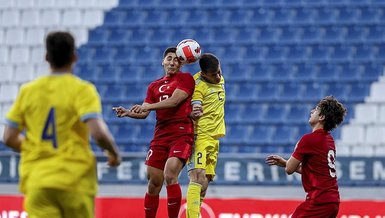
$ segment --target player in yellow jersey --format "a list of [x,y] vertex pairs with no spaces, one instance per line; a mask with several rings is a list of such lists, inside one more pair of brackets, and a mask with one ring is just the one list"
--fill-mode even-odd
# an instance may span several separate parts
[[73,36],[66,32],[52,32],[46,38],[46,59],[49,63],[52,71],[50,75],[39,78],[22,86],[15,102],[6,116],[6,125],[3,138],[5,144],[21,154],[19,167],[20,181],[20,191],[25,194],[24,206],[30,218],[94,218],[94,199],[97,189],[96,161],[89,142],[90,133],[100,147],[106,150],[108,157],[108,165],[117,167],[120,163],[120,158],[114,140],[101,116],[101,103],[96,88],[91,83],[81,80],[72,74],[72,67],[77,58],[75,51],[75,45]]
[[199,63],[201,71],[193,76],[196,82],[195,89],[192,99],[193,112],[191,114],[195,124],[195,145],[193,155],[191,156],[187,166],[188,168],[190,180],[187,193],[187,207],[186,216],[189,218],[198,218],[200,213],[200,206],[205,196],[208,185],[214,178],[219,148],[219,138],[225,136],[226,130],[225,126],[224,113],[225,96],[224,79],[221,70],[220,63],[217,57],[210,53],[206,53],[200,58]]

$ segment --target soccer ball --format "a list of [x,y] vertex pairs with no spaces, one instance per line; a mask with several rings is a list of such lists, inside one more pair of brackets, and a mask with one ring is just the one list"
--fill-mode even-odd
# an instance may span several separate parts
[[201,48],[199,44],[195,40],[191,39],[185,39],[178,43],[177,47],[176,54],[179,60],[184,64],[190,64],[196,62],[201,56]]

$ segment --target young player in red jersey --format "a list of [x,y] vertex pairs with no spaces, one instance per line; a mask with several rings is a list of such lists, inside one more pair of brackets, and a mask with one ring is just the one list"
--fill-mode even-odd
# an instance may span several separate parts
[[139,119],[143,119],[147,117],[151,110],[156,110],[156,117],[157,121],[153,140],[151,142],[149,151],[146,159],[148,180],[148,189],[145,198],[144,206],[146,218],[155,218],[159,201],[159,195],[164,181],[166,181],[168,209],[168,217],[173,218],[178,217],[182,195],[180,186],[178,183],[178,177],[187,160],[191,154],[194,137],[193,124],[189,116],[192,110],[191,105],[191,100],[195,85],[193,77],[188,73],[180,72],[181,64],[176,55],[176,48],[172,47],[165,50],[162,64],[165,72],[165,76],[151,83],[148,88],[146,97],[142,105],[135,105],[130,109],[126,109],[122,107],[114,108],[118,117],[127,117]]
[[306,134],[299,140],[291,157],[287,160],[277,155],[271,155],[266,158],[266,163],[270,165],[276,165],[285,168],[286,173],[289,174],[296,172],[301,174],[303,187],[307,195],[305,201],[298,206],[292,216],[292,218],[306,217],[319,218],[334,218],[338,215],[340,198],[338,188],[335,163],[336,157],[336,150],[334,140],[330,133],[330,131],[336,128],[343,120],[346,113],[345,107],[332,96],[327,96],[320,101],[316,107],[311,112],[309,123],[313,129],[312,133]]

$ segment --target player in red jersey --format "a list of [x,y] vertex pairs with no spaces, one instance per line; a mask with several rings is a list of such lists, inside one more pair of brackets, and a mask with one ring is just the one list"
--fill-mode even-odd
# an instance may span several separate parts
[[154,136],[149,149],[146,160],[148,180],[148,189],[145,198],[144,206],[146,218],[155,218],[159,201],[159,195],[164,181],[166,181],[168,209],[168,217],[173,218],[178,217],[181,201],[181,189],[178,183],[178,177],[187,160],[191,154],[194,137],[193,124],[189,116],[192,110],[191,105],[191,100],[195,85],[193,77],[188,73],[180,72],[181,64],[176,55],[176,48],[172,47],[165,50],[162,64],[165,72],[165,76],[151,83],[148,88],[146,97],[142,105],[135,105],[130,109],[126,109],[122,107],[118,107],[114,109],[118,117],[127,117],[139,119],[143,119],[147,117],[151,110],[156,110],[156,119],[157,119]]
[[327,96],[320,101],[316,107],[311,112],[309,123],[313,129],[312,133],[306,134],[299,140],[291,157],[287,160],[277,155],[271,155],[266,158],[266,163],[270,165],[276,165],[285,168],[286,173],[290,175],[295,172],[302,174],[302,184],[305,191],[307,193],[306,200],[298,206],[292,216],[292,218],[306,217],[317,218],[334,218],[338,215],[340,198],[338,188],[335,163],[336,157],[336,150],[334,140],[330,133],[330,131],[336,128],[343,120],[346,113],[346,108],[332,96]]

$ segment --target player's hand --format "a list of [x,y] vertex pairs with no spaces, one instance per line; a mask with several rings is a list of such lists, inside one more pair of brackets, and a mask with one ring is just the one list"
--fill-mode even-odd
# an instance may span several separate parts
[[121,106],[117,107],[115,107],[111,108],[115,111],[117,117],[124,117],[128,115],[129,111],[129,110]]
[[286,163],[287,161],[285,159],[278,155],[270,155],[266,158],[265,163],[269,165],[271,165],[269,166],[276,165],[282,167],[286,167]]
[[146,106],[144,105],[135,105],[131,107],[130,111],[136,113],[140,113],[138,114],[145,112],[149,111],[148,110]]
[[112,167],[116,167],[120,165],[121,161],[121,156],[120,158],[119,154],[113,154],[110,152],[107,151],[105,152],[108,158],[108,162],[107,160],[108,165]]
[[193,104],[192,109],[192,113],[191,111],[190,117],[194,120],[196,120],[200,118],[203,114],[203,109],[202,105],[198,104]]

